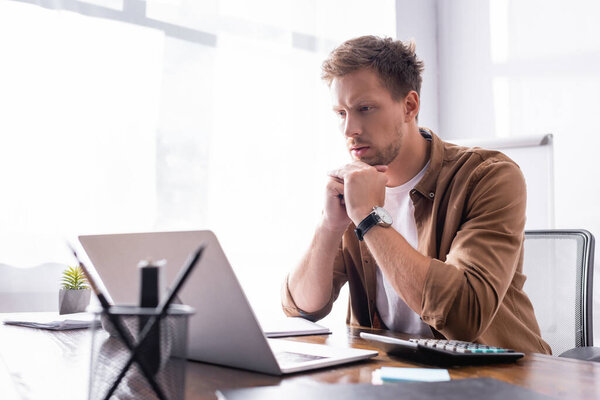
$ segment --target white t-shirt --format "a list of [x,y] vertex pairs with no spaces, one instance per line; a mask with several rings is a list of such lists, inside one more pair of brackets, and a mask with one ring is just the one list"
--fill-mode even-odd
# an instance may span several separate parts
[[[377,282],[376,305],[382,320],[390,330],[428,337],[433,337],[431,328],[421,320],[419,315],[409,308],[392,287],[379,268],[376,269]],[[430,162],[414,177],[403,185],[391,188],[386,188],[386,192],[384,208],[390,213],[393,219],[392,228],[399,232],[413,248],[418,249],[418,238],[416,224],[414,216],[414,207],[409,193],[422,178]]]

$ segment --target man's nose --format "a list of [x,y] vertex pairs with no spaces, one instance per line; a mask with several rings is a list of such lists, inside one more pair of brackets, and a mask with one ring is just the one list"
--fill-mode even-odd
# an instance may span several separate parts
[[359,122],[356,118],[352,118],[348,115],[345,120],[343,130],[344,128],[344,133],[345,137],[354,137],[359,135],[362,133],[362,129]]

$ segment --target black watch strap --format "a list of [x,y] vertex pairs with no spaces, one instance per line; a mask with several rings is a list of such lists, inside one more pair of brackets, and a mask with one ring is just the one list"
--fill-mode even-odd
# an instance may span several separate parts
[[373,211],[361,221],[354,231],[359,241],[364,241],[364,236],[373,226],[377,225],[378,219]]

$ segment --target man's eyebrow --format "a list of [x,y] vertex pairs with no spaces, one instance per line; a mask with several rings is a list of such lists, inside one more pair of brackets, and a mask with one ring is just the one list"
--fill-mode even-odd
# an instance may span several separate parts
[[[349,108],[352,108],[358,105],[360,105],[366,103],[373,103],[376,101],[375,100],[369,97],[361,97],[356,99],[352,99],[349,103]],[[337,104],[333,105],[332,106],[332,110],[335,111],[341,108],[343,108],[341,105]]]
[[374,103],[377,101],[373,98],[364,96],[366,97],[360,97],[356,99],[352,99],[352,100],[350,103],[350,107],[355,107],[359,105],[362,105],[366,103]]

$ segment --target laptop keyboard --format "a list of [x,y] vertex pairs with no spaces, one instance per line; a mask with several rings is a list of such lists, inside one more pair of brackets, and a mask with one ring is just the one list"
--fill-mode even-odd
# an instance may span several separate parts
[[302,362],[324,359],[329,357],[318,356],[316,355],[305,354],[283,351],[275,353],[275,357],[277,360],[281,368],[286,368],[284,367],[295,365]]

